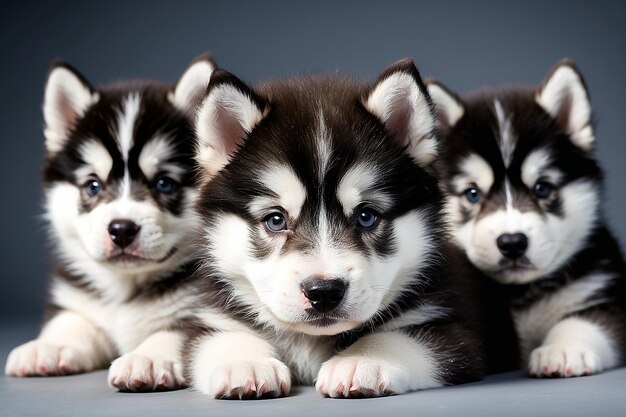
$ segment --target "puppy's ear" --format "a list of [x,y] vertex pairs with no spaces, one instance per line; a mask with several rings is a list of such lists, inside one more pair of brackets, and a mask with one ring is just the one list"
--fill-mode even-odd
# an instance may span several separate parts
[[396,139],[402,145],[406,147],[407,151],[416,162],[423,166],[430,165],[437,155],[437,142],[434,135],[435,119],[431,101],[417,69],[411,59],[404,59],[388,67],[379,77],[369,92],[364,103],[365,107],[382,121],[387,129]]
[[463,115],[465,110],[461,100],[458,96],[438,81],[434,79],[427,79],[425,83],[430,96],[435,107],[435,112],[437,119],[438,127],[443,130],[446,130],[454,126]]
[[83,116],[89,107],[98,101],[98,94],[84,77],[68,64],[60,60],[56,60],[52,64],[45,89],[43,108],[45,126],[44,133],[48,152],[55,153],[61,149],[67,140],[70,132],[79,118]]
[[567,59],[561,61],[552,69],[540,88],[536,96],[536,102],[560,124],[575,145],[586,151],[593,149],[594,135],[592,124],[592,114],[590,100],[584,80],[573,62]]
[[226,165],[254,128],[263,118],[267,112],[267,103],[254,93],[249,87],[236,77],[226,71],[218,69],[213,72],[206,94],[199,107],[196,121],[197,149],[196,158],[202,170],[205,179],[210,179],[221,169]]
[[196,107],[202,98],[207,88],[212,73],[217,68],[210,54],[206,53],[195,58],[183,74],[177,83],[173,95],[173,103],[180,109],[185,112],[193,113],[196,109]]

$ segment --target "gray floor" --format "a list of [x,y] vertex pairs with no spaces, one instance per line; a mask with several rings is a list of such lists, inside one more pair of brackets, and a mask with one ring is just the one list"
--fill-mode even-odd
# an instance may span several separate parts
[[[106,385],[106,371],[100,371],[78,376],[47,378],[29,378],[25,379],[0,377],[0,416],[135,416],[141,415],[160,416],[249,416],[253,415],[288,416],[326,416],[331,415],[386,416],[486,416],[490,415],[510,417],[543,415],[556,416],[626,416],[626,368],[591,377],[557,380],[533,380],[516,373],[492,376],[481,382],[459,386],[425,391],[387,398],[360,400],[335,400],[322,398],[310,387],[296,387],[289,398],[259,401],[219,401],[210,399],[189,389],[173,392],[141,394],[124,394],[115,392]],[[36,332],[36,324],[29,322],[0,323],[0,359],[3,363],[11,348],[32,338]]]

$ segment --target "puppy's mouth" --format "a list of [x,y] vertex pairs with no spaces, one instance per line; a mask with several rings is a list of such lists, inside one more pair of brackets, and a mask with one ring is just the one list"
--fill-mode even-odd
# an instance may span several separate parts
[[307,316],[303,321],[305,324],[316,327],[329,327],[334,325],[342,321],[346,321],[347,317],[339,313],[320,313],[315,310],[311,308],[306,310]]
[[522,272],[536,269],[530,260],[525,256],[514,260],[505,258],[501,259],[499,263],[500,271],[498,272],[505,273],[511,273]]
[[167,252],[165,256],[156,259],[142,256],[138,255],[134,255],[123,251],[112,256],[107,259],[108,262],[118,266],[128,267],[139,266],[149,263],[153,263],[157,264],[162,263],[166,261],[172,257],[178,250],[175,246]]

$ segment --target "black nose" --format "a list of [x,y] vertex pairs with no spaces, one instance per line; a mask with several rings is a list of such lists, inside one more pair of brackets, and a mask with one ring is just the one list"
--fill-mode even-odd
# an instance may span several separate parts
[[504,234],[500,235],[497,239],[497,245],[500,251],[506,258],[513,259],[517,259],[521,257],[525,252],[528,246],[528,239],[526,235],[522,233],[516,233],[514,234]]
[[123,249],[131,244],[140,230],[140,226],[132,221],[123,219],[118,219],[111,222],[108,227],[108,232],[114,244]]
[[341,279],[326,279],[314,278],[307,281],[302,284],[302,290],[305,296],[309,301],[312,307],[319,312],[329,312],[336,308],[341,302],[344,296],[346,288],[346,284]]

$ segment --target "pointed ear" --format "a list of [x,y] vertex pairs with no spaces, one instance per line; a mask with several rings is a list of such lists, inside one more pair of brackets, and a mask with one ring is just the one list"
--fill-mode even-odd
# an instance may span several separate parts
[[261,121],[267,112],[267,103],[254,93],[249,87],[236,77],[225,70],[216,69],[211,77],[206,95],[200,105],[196,121],[197,149],[196,158],[202,168],[204,179],[210,179],[225,166],[257,124]]
[[209,53],[205,53],[195,58],[183,74],[177,83],[173,95],[173,103],[181,110],[185,112],[193,112],[205,93],[212,73],[217,68]]
[[98,101],[98,95],[86,79],[67,63],[58,60],[53,62],[45,89],[43,108],[45,126],[44,132],[48,152],[53,153],[58,152],[67,140],[70,132],[79,118],[83,116],[89,107]]
[[562,60],[553,68],[545,80],[536,96],[536,102],[557,121],[570,137],[573,143],[586,151],[592,150],[594,140],[594,134],[592,124],[592,112],[588,93],[583,79],[572,60]]
[[437,154],[437,142],[433,134],[435,123],[435,119],[430,98],[414,64],[410,59],[404,59],[388,67],[379,77],[365,99],[365,107],[382,121],[387,129],[401,145],[406,146],[407,151],[416,162],[424,166],[429,165],[435,158]]
[[463,115],[465,110],[461,100],[458,96],[438,81],[433,79],[427,79],[425,83],[430,96],[435,107],[435,112],[437,119],[438,126],[444,130],[453,127]]

